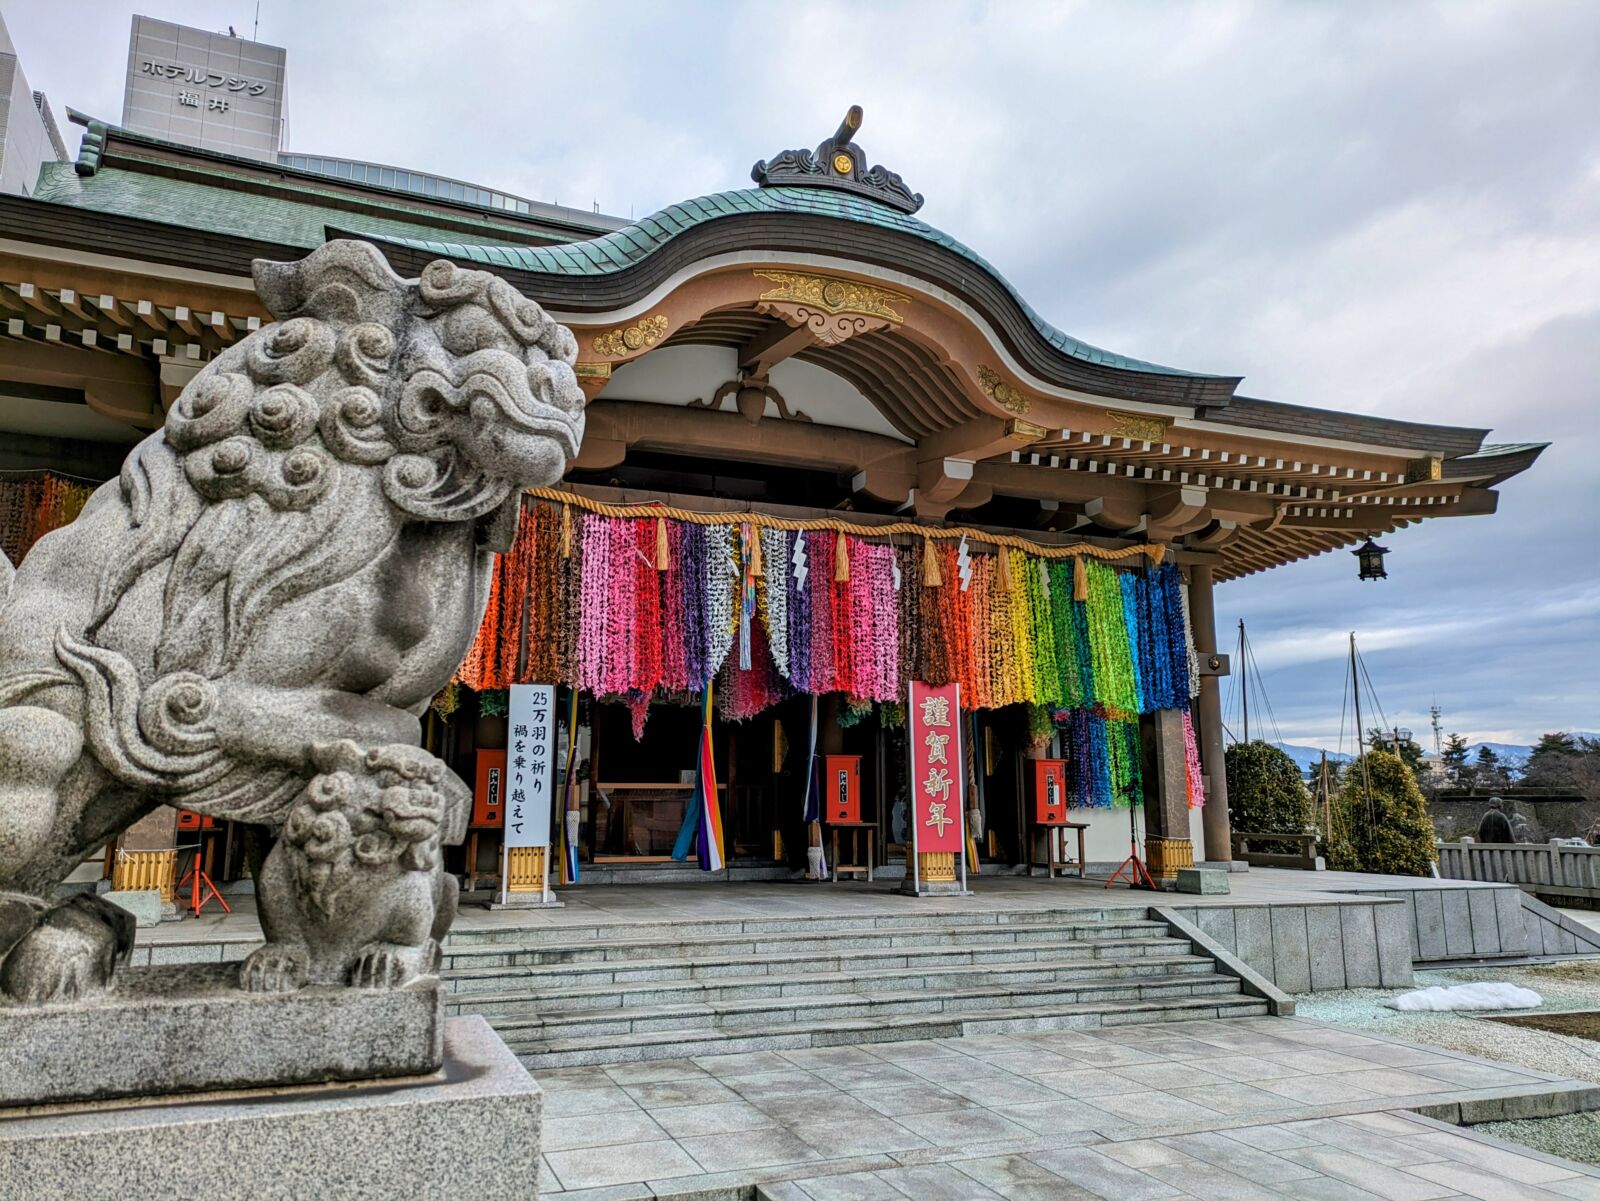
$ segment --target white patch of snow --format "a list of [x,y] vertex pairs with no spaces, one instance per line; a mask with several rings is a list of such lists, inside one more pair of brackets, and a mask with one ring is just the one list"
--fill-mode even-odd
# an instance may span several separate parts
[[1475,982],[1446,987],[1435,986],[1402,994],[1385,1002],[1387,1007],[1404,1012],[1515,1009],[1535,1008],[1542,1004],[1542,997],[1535,991],[1509,983]]

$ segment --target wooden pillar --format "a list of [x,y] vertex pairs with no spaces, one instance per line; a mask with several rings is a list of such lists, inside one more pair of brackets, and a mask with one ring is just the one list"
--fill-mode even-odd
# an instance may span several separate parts
[[1163,708],[1141,719],[1141,734],[1145,749],[1144,796],[1147,862],[1153,877],[1172,879],[1179,868],[1193,866],[1194,856],[1188,821],[1186,761],[1181,711]]
[[1190,566],[1188,591],[1193,634],[1201,666],[1200,691],[1194,713],[1198,746],[1205,783],[1206,802],[1202,812],[1206,861],[1231,862],[1232,854],[1219,685],[1219,678],[1206,664],[1217,652],[1213,590],[1213,569],[1207,565]]

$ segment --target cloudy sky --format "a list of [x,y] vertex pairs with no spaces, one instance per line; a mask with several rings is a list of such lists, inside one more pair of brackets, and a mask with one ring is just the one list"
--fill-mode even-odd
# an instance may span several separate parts
[[[1286,740],[1337,746],[1346,633],[1355,630],[1388,718],[1424,734],[1435,702],[1448,732],[1523,743],[1552,728],[1600,729],[1600,15],[1594,0],[1419,3],[888,3],[590,3],[262,0],[259,39],[289,48],[290,148],[399,164],[624,216],[748,182],[750,163],[785,147],[820,142],[852,102],[867,110],[860,143],[928,199],[921,216],[985,254],[1059,327],[1102,347],[1195,370],[1245,375],[1244,395],[1413,419],[1493,428],[1492,441],[1553,441],[1534,472],[1506,483],[1496,517],[1436,520],[1389,537],[1389,581],[1361,583],[1346,552],[1223,586],[1218,621],[1246,619],[1278,726]],[[119,117],[131,6],[95,0],[2,0],[26,72],[53,104]],[[254,3],[148,1],[136,11],[201,27],[251,29]]]

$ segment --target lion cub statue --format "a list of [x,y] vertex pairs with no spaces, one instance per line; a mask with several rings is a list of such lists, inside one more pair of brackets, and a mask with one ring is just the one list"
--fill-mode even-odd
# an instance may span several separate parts
[[215,357],[181,392],[162,429],[141,442],[73,524],[42,538],[18,568],[0,605],[0,1001],[47,1002],[101,992],[133,946],[126,914],[93,896],[53,903],[53,890],[90,851],[162,803],[279,832],[257,891],[266,944],[241,967],[242,988],[286,991],[311,983],[390,988],[433,971],[456,906],[456,881],[442,872],[441,847],[461,842],[471,802],[468,787],[420,745],[420,716],[467,652],[483,613],[495,550],[509,547],[524,488],[557,481],[582,441],[584,399],[573,372],[576,339],[498,277],[437,260],[408,282],[367,242],[331,241],[297,263],[255,263],[255,287],[275,320]]

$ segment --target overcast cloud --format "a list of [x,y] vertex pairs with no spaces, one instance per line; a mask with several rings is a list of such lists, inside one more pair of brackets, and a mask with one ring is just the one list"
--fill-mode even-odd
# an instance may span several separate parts
[[[1600,729],[1600,483],[1600,5],[1589,0],[1488,3],[804,3],[555,4],[262,0],[260,39],[289,48],[290,147],[411,166],[542,199],[641,216],[678,199],[746,185],[753,160],[826,137],[851,102],[867,110],[860,143],[928,199],[921,215],[987,256],[1054,324],[1098,346],[1191,369],[1245,375],[1244,394],[1409,419],[1493,427],[1492,441],[1554,441],[1533,472],[1504,484],[1497,516],[1432,521],[1388,537],[1390,580],[1362,584],[1342,551],[1221,588],[1218,621],[1246,620],[1284,738],[1335,746],[1347,631],[1356,630],[1388,717],[1424,733],[1431,702],[1470,739],[1528,742],[1550,728]],[[250,34],[253,4],[4,0],[3,9],[29,78],[56,106],[119,118],[131,12]]]

